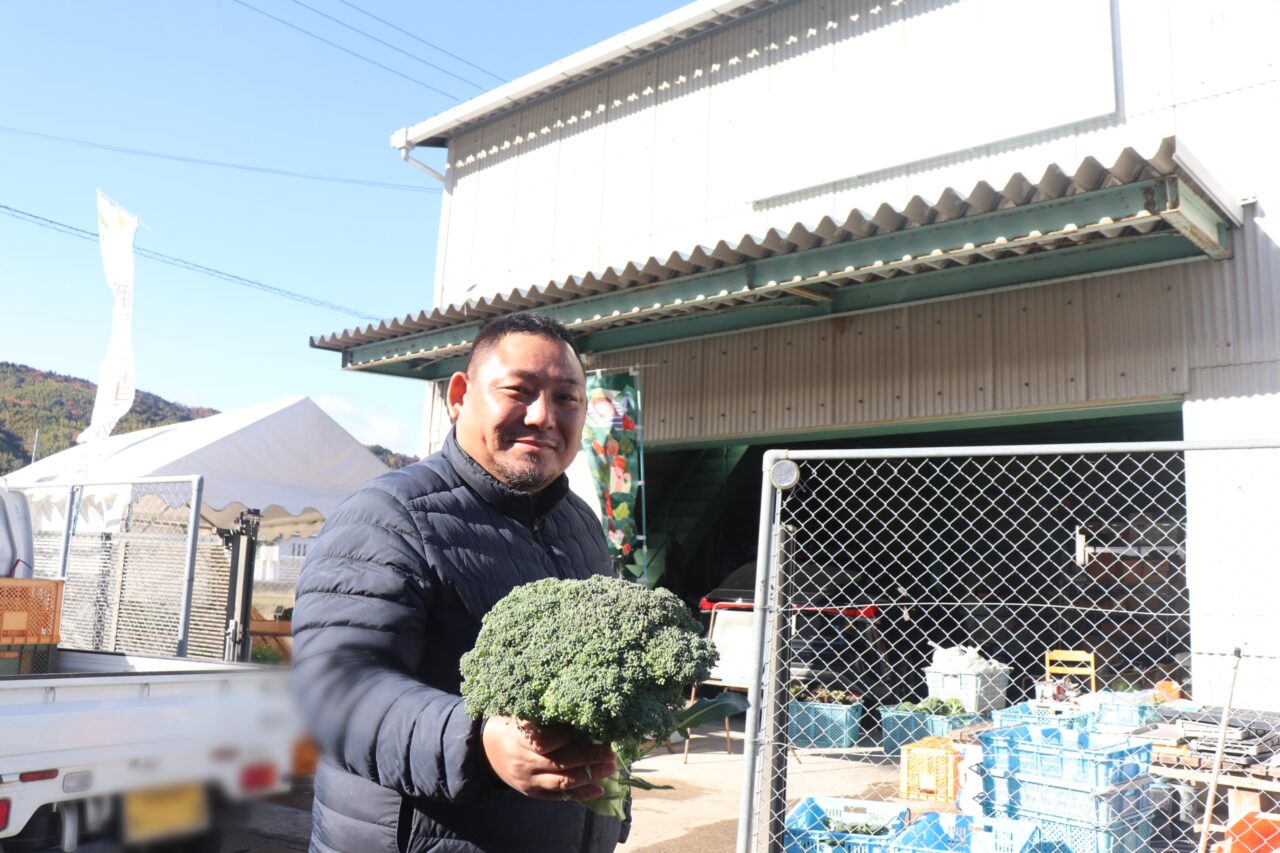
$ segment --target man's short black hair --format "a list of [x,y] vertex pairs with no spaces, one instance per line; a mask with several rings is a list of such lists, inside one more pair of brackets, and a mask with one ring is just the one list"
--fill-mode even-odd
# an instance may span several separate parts
[[486,321],[479,330],[473,342],[463,371],[469,375],[472,363],[508,335],[519,333],[535,335],[567,344],[581,364],[581,359],[572,334],[566,327],[556,320],[544,314],[523,312],[500,316]]

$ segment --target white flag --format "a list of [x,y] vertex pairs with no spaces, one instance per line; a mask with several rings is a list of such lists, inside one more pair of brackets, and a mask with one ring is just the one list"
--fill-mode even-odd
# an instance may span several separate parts
[[111,332],[107,353],[102,366],[90,425],[75,439],[78,444],[108,437],[118,422],[131,407],[135,397],[134,359],[131,334],[134,270],[133,245],[139,219],[98,191],[97,195],[100,246],[105,276],[114,297]]

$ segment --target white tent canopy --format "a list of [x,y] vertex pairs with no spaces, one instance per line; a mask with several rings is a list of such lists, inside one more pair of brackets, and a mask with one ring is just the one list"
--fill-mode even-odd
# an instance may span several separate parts
[[203,475],[203,513],[205,520],[225,527],[243,507],[262,510],[265,525],[284,518],[322,520],[362,482],[390,470],[309,398],[297,396],[244,408],[193,421],[121,434],[59,452],[2,478],[9,487],[64,486],[88,483],[125,483],[143,477]]

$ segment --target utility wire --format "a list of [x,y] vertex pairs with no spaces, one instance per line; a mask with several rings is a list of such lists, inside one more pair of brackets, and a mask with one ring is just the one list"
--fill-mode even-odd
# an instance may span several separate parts
[[0,133],[12,134],[109,151],[191,164],[229,169],[294,178],[412,192],[441,192],[438,188],[333,176],[308,174],[287,170],[177,155],[119,146],[1,126]]
[[333,42],[303,28],[275,16],[250,4],[244,0],[231,0],[235,3],[296,31],[395,75],[455,101],[461,100],[456,96],[429,84],[393,69],[361,54]]
[[354,26],[298,0],[291,0],[297,5],[313,13],[382,45],[422,64],[478,89],[483,89],[483,86],[415,55]]
[[[372,321],[383,319],[379,317],[328,301],[276,287],[251,279],[229,273],[183,259],[135,246],[135,253],[142,257],[223,280],[234,284],[313,306]],[[39,216],[4,204],[0,204],[0,213],[51,230],[96,243],[100,240],[98,234],[69,224]]]
[[508,82],[505,78],[466,60],[433,43],[422,38],[375,15],[347,0],[338,0],[344,5],[371,18],[376,21],[448,56],[476,70],[495,78],[501,82]]

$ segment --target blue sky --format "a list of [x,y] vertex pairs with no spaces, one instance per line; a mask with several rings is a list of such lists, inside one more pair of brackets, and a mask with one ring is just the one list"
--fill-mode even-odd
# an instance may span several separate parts
[[[459,102],[309,38],[231,0],[142,0],[80,3],[0,3],[0,127],[168,154],[431,188],[435,181],[400,162],[388,142],[390,134]],[[430,307],[440,195],[268,176],[105,151],[0,131],[0,204],[88,230],[96,230],[95,189],[103,191],[142,219],[137,246],[388,318]],[[141,258],[137,260],[134,330],[138,388],[181,402],[224,410],[293,394],[309,394],[361,440],[409,452],[417,449],[422,388],[416,381],[341,372],[337,354],[309,349],[308,337],[357,325],[361,320]],[[95,380],[109,335],[111,303],[96,244],[0,215],[0,359]],[[426,3],[350,0],[361,8],[509,80],[682,5],[676,0]],[[243,0],[251,5],[465,101],[500,81],[386,27],[338,0],[304,0],[307,4],[476,83],[469,85],[345,29],[293,0]],[[440,167],[440,153],[423,151],[418,157]]]

